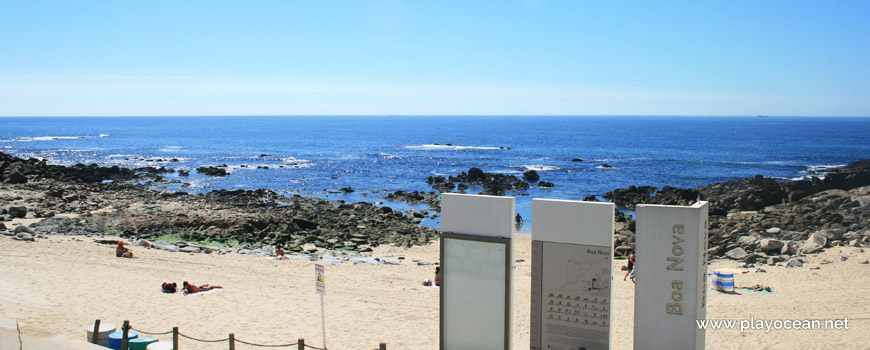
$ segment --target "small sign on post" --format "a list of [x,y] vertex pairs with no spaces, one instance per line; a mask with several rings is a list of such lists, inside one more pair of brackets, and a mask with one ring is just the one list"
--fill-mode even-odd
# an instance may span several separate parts
[[321,295],[325,295],[325,279],[324,266],[319,264],[315,264],[315,276],[316,292]]
[[326,344],[325,325],[324,299],[325,291],[325,275],[324,266],[320,264],[315,264],[315,277],[316,293],[320,295],[321,305],[322,327],[323,343],[323,347],[327,348]]

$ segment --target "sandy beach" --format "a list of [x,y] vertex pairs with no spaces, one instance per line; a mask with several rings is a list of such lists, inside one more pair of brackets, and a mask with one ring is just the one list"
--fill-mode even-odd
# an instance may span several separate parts
[[[133,246],[137,259],[116,259],[112,246],[91,243],[95,238],[71,236],[51,236],[31,243],[0,238],[0,317],[21,322],[24,335],[84,341],[86,328],[97,319],[118,325],[129,319],[134,329],[154,333],[170,331],[176,325],[182,334],[201,339],[222,339],[234,332],[236,339],[258,344],[287,344],[304,337],[307,344],[322,347],[319,295],[314,292],[314,262],[306,260],[273,260],[256,256],[173,253]],[[849,330],[747,330],[707,330],[706,349],[870,349],[870,296],[862,292],[870,265],[861,264],[870,254],[859,248],[835,247],[806,258],[811,262],[798,269],[764,265],[765,273],[737,274],[737,285],[764,284],[774,288],[774,294],[743,292],[736,296],[710,292],[707,319],[849,319]],[[403,257],[406,264],[395,266],[348,265],[326,265],[326,345],[331,349],[374,349],[383,341],[392,349],[438,349],[438,327],[439,289],[420,285],[423,279],[432,278],[434,266],[417,266],[414,260],[438,261],[439,247],[438,243],[408,248],[380,246],[371,254],[376,257]],[[515,236],[514,332],[513,347],[519,349],[529,347],[530,235]],[[633,308],[634,284],[622,281],[624,261],[614,262],[613,349],[632,349],[633,338]],[[187,282],[220,285],[225,289],[200,295],[165,294],[160,291],[161,282]],[[227,349],[227,343],[201,343],[182,338],[181,349]],[[713,262],[708,270],[736,268],[737,262]],[[254,348],[237,343],[239,349]]]

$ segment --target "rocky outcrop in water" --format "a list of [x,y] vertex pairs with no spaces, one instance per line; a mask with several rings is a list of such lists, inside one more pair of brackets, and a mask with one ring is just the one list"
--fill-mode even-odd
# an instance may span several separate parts
[[[478,168],[470,168],[468,172],[463,172],[457,175],[447,177],[441,176],[431,177],[427,178],[426,182],[432,185],[433,188],[442,192],[447,192],[451,191],[455,188],[462,192],[468,189],[479,186],[484,189],[477,194],[501,196],[504,196],[506,192],[524,190],[532,187],[530,184],[513,175],[508,175],[492,173],[486,173]],[[538,181],[539,175],[533,171],[527,171],[523,176],[528,181]],[[553,187],[552,183],[540,182],[538,187]],[[534,178],[536,180],[528,180]]]

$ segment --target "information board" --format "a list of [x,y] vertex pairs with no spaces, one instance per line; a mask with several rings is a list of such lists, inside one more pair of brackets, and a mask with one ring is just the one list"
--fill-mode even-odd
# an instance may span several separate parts
[[613,234],[614,204],[608,203],[549,200],[534,199],[533,204],[532,255],[532,286],[530,344],[530,349],[609,349],[611,321]]

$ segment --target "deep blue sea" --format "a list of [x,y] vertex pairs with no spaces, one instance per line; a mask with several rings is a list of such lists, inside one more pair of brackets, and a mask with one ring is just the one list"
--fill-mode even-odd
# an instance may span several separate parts
[[[178,178],[193,185],[185,191],[268,188],[284,194],[297,194],[349,201],[385,202],[389,207],[408,208],[380,198],[394,190],[433,190],[424,182],[428,176],[457,174],[476,166],[487,172],[521,175],[527,169],[537,170],[542,180],[555,183],[554,189],[531,189],[517,193],[517,209],[529,222],[532,198],[577,199],[632,185],[693,187],[759,175],[783,179],[798,179],[822,167],[842,165],[870,156],[870,118],[812,117],[686,117],[442,116],[293,116],[285,117],[114,117],[0,118],[0,150],[17,156],[43,158],[54,164],[92,163],[130,167],[150,166],[192,170],[189,179],[169,173],[169,180]],[[230,177],[206,177],[194,172],[198,166],[228,164]],[[350,194],[333,193],[341,187],[352,187],[357,191]],[[438,219],[425,224],[438,226]],[[601,168],[605,163],[615,168]]]

